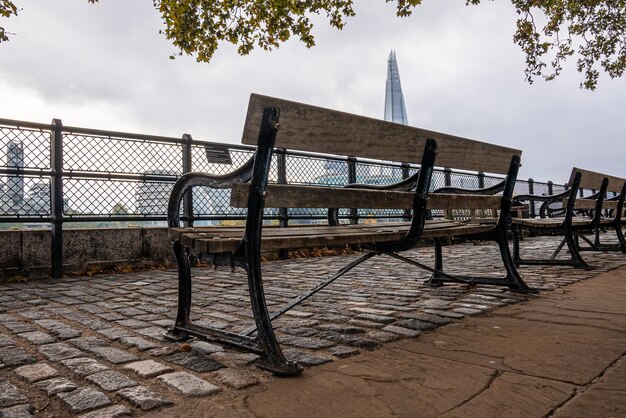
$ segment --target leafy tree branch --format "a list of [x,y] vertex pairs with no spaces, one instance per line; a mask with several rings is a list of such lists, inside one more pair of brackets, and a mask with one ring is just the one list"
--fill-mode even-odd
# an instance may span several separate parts
[[[209,62],[222,41],[236,45],[239,54],[246,55],[256,47],[270,51],[294,36],[308,47],[315,46],[311,16],[316,15],[324,16],[332,28],[342,29],[348,19],[354,17],[353,0],[153,0],[153,4],[160,14],[164,23],[162,33],[177,49],[179,55],[194,55],[199,62]],[[560,75],[565,61],[574,55],[578,71],[584,76],[580,87],[592,90],[596,88],[601,70],[612,78],[622,77],[626,66],[626,0],[510,0],[518,15],[513,40],[525,54],[525,78],[531,84],[538,76],[550,81]],[[397,17],[409,17],[422,0],[384,0],[395,4]],[[18,10],[12,0],[0,0],[0,19],[18,15]],[[8,34],[0,25],[0,43],[8,40]],[[466,0],[466,5],[478,5],[481,0]],[[86,0],[93,4],[99,0]]]

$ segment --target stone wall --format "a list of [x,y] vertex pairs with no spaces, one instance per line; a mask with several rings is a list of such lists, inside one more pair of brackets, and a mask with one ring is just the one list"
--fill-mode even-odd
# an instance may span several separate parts
[[[126,228],[94,229],[64,229],[64,274],[112,269],[118,267],[146,268],[162,266],[172,267],[174,262],[166,228],[151,228],[130,227]],[[12,230],[10,231],[0,231],[0,279],[8,279],[23,276],[30,278],[38,278],[49,277],[51,262],[51,239],[49,230]]]

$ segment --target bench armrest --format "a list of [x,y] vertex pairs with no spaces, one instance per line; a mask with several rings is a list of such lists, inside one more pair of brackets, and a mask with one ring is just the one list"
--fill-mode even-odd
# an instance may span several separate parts
[[180,207],[184,194],[193,187],[198,186],[202,186],[221,189],[230,188],[233,184],[238,183],[247,182],[251,180],[254,160],[254,154],[246,163],[237,169],[229,173],[222,175],[217,175],[200,172],[193,172],[184,174],[178,179],[174,185],[169,198],[167,215],[168,219],[168,227],[173,228],[180,227]]
[[553,217],[550,215],[561,215],[565,213],[565,209],[560,208],[555,211],[550,211],[549,206],[554,203],[563,203],[563,199],[568,198],[571,192],[569,189],[563,192],[558,194],[541,196],[537,195],[520,195],[514,196],[514,202],[521,202],[525,201],[534,202],[543,202],[540,208],[539,212],[540,218]]
[[570,191],[568,190],[559,194],[551,195],[533,195],[529,194],[525,195],[517,195],[512,198],[516,201],[534,201],[554,203],[558,202],[562,202],[565,198],[569,197]]

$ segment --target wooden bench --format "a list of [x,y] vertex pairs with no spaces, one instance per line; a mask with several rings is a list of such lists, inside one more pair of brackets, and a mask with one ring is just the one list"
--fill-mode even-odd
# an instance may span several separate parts
[[[302,370],[299,365],[286,360],[276,339],[272,321],[366,260],[385,254],[433,273],[430,284],[441,285],[444,281],[505,286],[517,292],[534,292],[523,281],[514,266],[507,243],[507,227],[513,190],[520,162],[521,151],[444,134],[269,97],[252,94],[250,99],[242,143],[258,146],[254,156],[244,165],[230,174],[221,176],[198,173],[186,173],[176,183],[171,194],[168,209],[169,234],[178,265],[179,283],[178,315],[175,324],[168,337],[174,340],[182,340],[191,336],[222,343],[259,354],[258,366],[279,375],[294,375]],[[342,188],[285,184],[267,184],[274,147],[278,148],[420,164],[419,173],[390,187],[354,185]],[[261,251],[347,245],[358,244],[367,252],[270,315],[266,305],[261,272]],[[195,256],[216,266],[242,267],[247,273],[250,297],[255,323],[237,333],[193,324],[190,319],[191,291],[190,256]],[[414,247],[419,240],[462,236],[479,237],[497,242],[506,274],[502,277],[461,277],[443,272],[441,246],[436,246],[436,268],[398,254]],[[231,189],[231,206],[248,208],[245,227],[181,227],[179,210],[185,193],[195,185]],[[493,196],[490,191],[450,189],[449,193],[429,194],[435,158],[438,165],[461,169],[508,175],[501,186],[502,195]],[[263,211],[265,207],[284,208],[328,208],[329,226],[263,227]],[[349,225],[339,225],[336,208],[408,209],[412,211],[411,222]],[[430,209],[475,209],[498,210],[498,222],[487,224],[457,222],[443,219],[427,220]]]
[[[586,189],[595,189],[605,178],[609,181],[605,192],[614,192],[616,195],[610,198],[604,197],[599,225],[593,231],[595,240],[591,241],[584,234],[576,234],[576,244],[579,251],[618,251],[626,253],[626,242],[622,228],[624,224],[624,204],[626,197],[626,179],[579,168],[574,169],[582,174],[580,187]],[[580,199],[576,206],[580,209],[586,210],[590,217],[594,217],[595,203],[601,192],[598,192],[593,195]],[[602,232],[607,230],[611,230],[615,233],[618,243],[608,244],[601,242]],[[580,240],[586,241],[587,245],[582,247],[580,244]]]
[[[525,195],[515,196],[516,201],[534,201],[543,202],[540,211],[540,217],[527,219],[514,218],[512,222],[513,238],[513,258],[516,265],[526,264],[531,265],[565,265],[587,269],[591,268],[581,255],[580,251],[608,248],[613,249],[614,245],[607,247],[599,242],[599,233],[602,228],[615,227],[619,242],[619,250],[622,251],[624,238],[621,229],[621,215],[623,211],[625,183],[623,179],[605,175],[573,167],[569,181],[570,189],[560,194],[544,196]],[[563,239],[549,258],[523,259],[520,254],[519,245],[519,238],[523,229],[528,229],[532,233],[543,234],[562,235]],[[594,189],[599,191],[593,195],[585,198],[577,198],[580,189]],[[564,216],[550,217],[548,207],[553,204],[562,205],[562,210],[553,211],[553,213],[560,213]],[[611,183],[610,191],[620,191],[621,195],[611,200],[604,199]],[[591,242],[582,234],[591,231],[596,231],[596,243]],[[571,255],[569,259],[560,259],[556,258],[565,247]],[[607,209],[617,210],[617,215],[610,217],[603,216],[603,212]],[[581,247],[579,242],[580,238],[588,243],[590,247]]]

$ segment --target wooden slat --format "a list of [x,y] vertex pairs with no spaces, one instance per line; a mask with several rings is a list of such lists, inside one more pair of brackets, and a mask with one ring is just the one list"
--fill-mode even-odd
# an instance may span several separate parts
[[[268,228],[263,230],[262,245],[262,250],[269,251],[281,249],[287,249],[326,246],[337,246],[349,244],[366,244],[396,241],[403,237],[410,227],[410,223],[390,223],[351,225],[344,225],[336,227],[326,226],[313,226],[290,228]],[[176,236],[184,246],[196,249],[198,251],[211,253],[230,252],[238,247],[244,232],[243,228],[226,230],[210,227],[188,229],[184,228],[172,228],[169,236]],[[427,238],[459,236],[489,231],[493,226],[441,220],[426,221],[422,237]]]
[[[327,208],[332,207],[343,208],[350,207],[380,209],[409,209],[413,207],[414,192],[391,191],[341,188],[311,186],[269,184],[266,190],[265,206],[273,208]],[[496,196],[447,194],[441,193],[430,193],[428,200],[428,207],[434,209],[496,209],[500,207],[501,197]],[[239,183],[232,186],[231,201],[231,207],[247,207],[249,187],[249,183]]]
[[[512,218],[512,223],[537,228],[550,228],[558,226],[564,222],[564,218],[538,218],[528,219]],[[571,221],[574,225],[581,224],[586,224],[591,222],[591,220],[586,218],[575,218]]]
[[493,173],[507,173],[513,155],[521,155],[521,151],[514,149],[446,134],[328,109],[270,97],[251,94],[242,140],[244,144],[253,145],[257,144],[262,115],[264,107],[275,107],[281,110],[280,126],[276,141],[276,147],[331,154],[378,159],[411,163],[420,163],[426,139],[431,138],[437,140],[439,151],[436,161],[437,166]]
[[[575,204],[575,209],[595,209],[596,204],[596,200],[584,199],[576,199]],[[604,200],[602,207],[604,209],[616,209],[618,202],[614,201],[608,201]],[[564,199],[563,206],[567,206],[568,199]]]
[[598,191],[604,178],[609,178],[609,183],[607,189],[608,191],[613,192],[620,193],[624,184],[626,179],[614,176],[604,174],[575,167],[572,170],[568,184],[572,184],[575,175],[577,171],[582,173],[580,187],[587,189],[594,189]]
[[502,199],[501,196],[462,194],[431,193],[428,198],[428,208],[433,209],[499,209],[501,204]]
[[[175,228],[168,228],[169,238],[174,241],[179,240],[182,235],[194,236],[211,238],[216,237],[225,238],[232,237],[236,237],[240,239],[243,235],[244,227],[203,226],[190,228],[185,227]],[[275,226],[263,226],[263,236],[275,236],[301,234],[311,233],[310,229],[314,229],[315,233],[331,233],[337,230],[338,227],[327,225],[294,225],[287,228],[283,228]],[[383,229],[408,229],[410,222],[382,222],[380,223],[372,223],[353,225],[341,225],[339,227],[344,228],[358,230],[372,230],[377,231]],[[427,220],[425,224],[425,229],[434,228],[444,228],[457,225],[459,223],[443,219]]]
[[443,229],[435,228],[428,230],[425,229],[423,233],[421,238],[428,239],[432,238],[455,237],[459,237],[472,234],[483,233],[493,230],[493,225],[475,224],[459,224],[453,228]]

